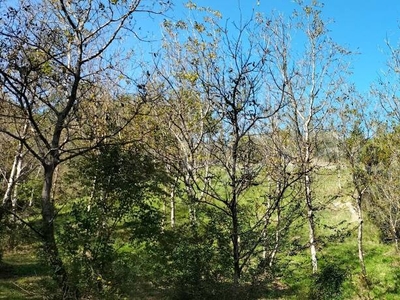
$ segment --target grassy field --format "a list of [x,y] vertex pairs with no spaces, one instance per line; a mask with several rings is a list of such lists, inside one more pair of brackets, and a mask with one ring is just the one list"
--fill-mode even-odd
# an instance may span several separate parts
[[[317,185],[317,195],[324,195],[317,200],[324,208],[318,211],[318,235],[320,240],[318,253],[320,270],[328,270],[325,278],[312,276],[309,259],[308,248],[294,254],[281,253],[279,257],[280,263],[285,266],[276,277],[274,283],[261,288],[256,299],[313,299],[312,291],[325,292],[318,284],[318,280],[324,280],[327,287],[343,274],[342,294],[334,297],[327,292],[324,297],[317,299],[400,299],[400,257],[391,244],[385,244],[380,241],[378,229],[366,218],[364,235],[365,257],[368,279],[366,280],[360,276],[360,270],[358,262],[356,237],[357,233],[357,220],[348,187],[344,184],[348,178],[342,177],[343,185],[338,185],[337,174],[331,170],[322,170],[319,175]],[[6,250],[3,255],[3,262],[0,266],[0,299],[18,300],[23,299],[55,299],[54,294],[56,288],[45,265],[37,254],[36,246],[30,242],[26,242],[11,250]],[[146,289],[138,299],[150,299],[154,300],[166,298],[162,292],[149,290],[147,295],[153,295],[146,298]],[[303,234],[301,240],[306,240],[307,231],[301,229],[295,234]]]
[[[392,245],[386,245],[378,242],[376,229],[372,226],[366,226],[365,243],[366,264],[369,282],[368,286],[359,275],[360,270],[358,265],[357,246],[354,232],[342,241],[333,243],[321,248],[319,254],[320,268],[330,265],[346,270],[346,279],[343,286],[343,297],[337,299],[400,299],[400,260]],[[46,268],[37,256],[34,251],[20,249],[15,252],[11,251],[5,252],[3,262],[0,268],[0,299],[20,300],[25,299],[37,300],[42,299],[50,299],[55,287]],[[287,269],[284,275],[284,280],[275,282],[273,286],[267,289],[275,288],[274,292],[265,297],[261,297],[258,299],[306,299],[310,293],[311,279],[309,264],[308,252],[305,251],[297,255],[283,258],[287,261]],[[349,212],[343,211],[343,216],[347,217]],[[335,222],[339,216],[334,215]],[[163,299],[161,293],[158,299]],[[152,299],[155,299],[153,294]]]
[[48,271],[44,265],[31,250],[19,250],[15,252],[12,251],[4,253],[3,262],[0,266],[0,299],[8,299],[17,300],[28,299],[33,300],[44,299],[51,295],[51,291],[54,290],[54,283],[48,275]]

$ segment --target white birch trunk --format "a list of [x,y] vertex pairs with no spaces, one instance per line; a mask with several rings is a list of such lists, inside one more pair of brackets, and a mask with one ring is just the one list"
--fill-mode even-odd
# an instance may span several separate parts
[[20,145],[18,148],[17,154],[15,155],[10,175],[8,179],[8,181],[6,191],[3,197],[2,203],[4,207],[8,202],[12,201],[11,200],[11,196],[13,193],[14,187],[16,183],[18,177],[17,176],[17,171],[19,163],[21,159],[21,155],[22,148]]
[[175,227],[176,217],[176,212],[175,197],[175,193],[178,183],[178,177],[176,177],[172,186],[171,192],[170,195],[170,222],[171,228],[173,228]]
[[[15,157],[13,163],[11,172],[8,181],[6,191],[3,198],[3,208],[10,200],[12,203],[12,208],[15,213],[17,202],[17,198],[18,192],[16,186],[21,175],[22,171],[22,163],[24,154],[23,153],[23,146],[22,142],[19,142]],[[23,128],[22,138],[26,136],[28,129],[28,124],[25,124]]]
[[363,242],[363,222],[362,205],[361,207],[362,201],[362,196],[363,192],[360,192],[357,196],[357,203],[358,223],[358,235],[357,239],[358,243],[358,254],[361,271],[363,277],[365,278],[367,275],[365,263],[364,259]]
[[17,197],[17,184],[19,179],[21,175],[22,170],[23,152],[22,154],[23,149],[23,145],[20,143],[18,147],[17,152],[14,158],[14,160],[11,171],[8,181],[6,191],[3,198],[3,203],[2,201],[3,206],[7,205],[7,203],[11,201],[12,203],[12,207],[16,207]]
[[314,275],[318,270],[317,251],[316,247],[315,230],[314,211],[312,202],[311,185],[311,180],[309,174],[306,174],[305,178],[306,198],[307,209],[307,213],[309,232],[309,238],[310,252],[312,267],[312,271]]
[[175,194],[174,188],[171,192],[170,205],[170,223],[172,228],[175,227]]

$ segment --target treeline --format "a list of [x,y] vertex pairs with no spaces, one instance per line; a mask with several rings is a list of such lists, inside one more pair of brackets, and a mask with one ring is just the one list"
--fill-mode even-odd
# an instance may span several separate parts
[[[57,297],[68,299],[150,297],[152,290],[176,299],[257,298],[272,290],[277,282],[284,282],[286,257],[309,251],[309,278],[315,278],[315,289],[310,292],[313,299],[338,296],[345,277],[344,266],[321,270],[319,252],[330,241],[322,239],[318,214],[344,194],[350,200],[358,216],[357,232],[358,259],[366,290],[370,287],[363,249],[364,213],[380,228],[382,239],[398,248],[399,194],[398,182],[399,116],[396,80],[398,72],[398,50],[391,48],[387,76],[372,87],[370,95],[360,95],[349,81],[349,62],[353,53],[330,39],[328,22],[321,17],[322,4],[302,4],[289,16],[256,13],[247,20],[227,22],[218,11],[188,3],[191,19],[162,21],[161,47],[151,54],[148,61],[140,61],[134,50],[143,43],[136,19],[139,13],[149,13],[156,17],[168,10],[169,2],[135,1],[45,1],[8,1],[0,9],[0,75],[1,187],[3,199],[0,215],[3,250],[16,247],[26,235],[34,248],[38,245],[58,287]],[[325,172],[344,175],[337,194],[328,194],[318,187],[319,175]],[[328,272],[337,280],[326,289],[319,285]],[[338,240],[348,233],[338,224]]]

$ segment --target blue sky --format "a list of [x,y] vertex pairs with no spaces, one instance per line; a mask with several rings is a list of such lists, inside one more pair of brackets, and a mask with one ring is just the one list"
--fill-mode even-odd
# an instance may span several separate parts
[[[361,92],[367,92],[371,83],[378,78],[380,71],[385,69],[386,60],[387,58],[384,53],[387,49],[384,41],[388,38],[393,45],[397,44],[400,36],[400,30],[398,26],[400,19],[400,0],[324,0],[323,16],[327,19],[333,19],[334,23],[330,24],[331,36],[336,42],[349,49],[361,53],[353,58],[352,68],[353,74],[351,78],[354,81]],[[249,15],[253,9],[268,15],[268,13],[275,10],[289,15],[296,6],[293,0],[259,0],[259,6],[256,0],[192,0],[199,6],[206,6],[220,11],[224,17],[234,21],[240,16],[239,3],[243,16]],[[175,6],[174,11],[168,14],[178,16],[183,13],[183,3],[188,2],[185,0],[172,1]],[[310,1],[303,1],[306,3]]]

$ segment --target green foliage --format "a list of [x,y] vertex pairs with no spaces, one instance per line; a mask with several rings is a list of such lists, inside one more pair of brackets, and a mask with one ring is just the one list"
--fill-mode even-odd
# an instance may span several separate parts
[[[301,190],[294,183],[281,193],[274,185],[290,181],[303,166],[293,153],[308,143],[300,144],[301,132],[296,141],[285,116],[289,98],[304,95],[295,85],[309,86],[309,61],[300,57],[310,49],[299,50],[292,58],[290,40],[303,30],[319,54],[315,57],[317,69],[333,70],[337,52],[345,55],[345,50],[329,42],[327,25],[322,18],[322,5],[313,0],[309,6],[297,1],[303,7],[291,25],[282,19],[270,20],[259,16],[254,28],[251,20],[232,26],[222,25],[220,13],[190,1],[186,6],[198,20],[164,21],[163,47],[154,57],[157,62],[154,70],[147,71],[146,82],[137,86],[146,102],[138,123],[129,128],[130,132],[119,132],[118,121],[108,117],[109,109],[121,118],[133,112],[124,105],[137,98],[113,101],[112,109],[104,107],[104,118],[93,111],[95,120],[104,119],[104,127],[93,124],[93,131],[79,130],[79,126],[92,125],[80,108],[89,110],[102,104],[97,98],[118,94],[117,84],[109,91],[106,84],[101,94],[91,93],[90,82],[108,82],[99,75],[106,69],[117,72],[116,64],[105,63],[100,69],[86,61],[77,66],[89,65],[93,70],[71,75],[77,67],[65,67],[74,62],[75,43],[94,40],[93,58],[108,58],[106,50],[95,42],[104,38],[101,31],[93,35],[88,30],[57,29],[46,31],[37,31],[41,47],[25,46],[5,52],[7,56],[19,52],[27,61],[28,70],[14,64],[19,58],[4,58],[4,65],[10,66],[10,83],[16,78],[17,96],[24,90],[30,91],[9,104],[32,103],[33,108],[21,113],[5,112],[14,118],[3,126],[17,126],[17,116],[29,116],[45,127],[34,136],[35,128],[25,137],[18,135],[30,148],[46,158],[55,151],[74,155],[85,149],[86,140],[92,145],[106,136],[89,135],[98,130],[136,137],[135,129],[150,133],[141,140],[147,148],[129,145],[102,145],[69,164],[67,174],[59,167],[52,195],[58,213],[54,217],[58,249],[67,269],[71,286],[77,286],[84,299],[150,298],[155,299],[268,299],[266,288],[271,288],[279,299],[313,299],[396,298],[400,291],[399,259],[389,246],[379,243],[377,225],[386,239],[396,237],[399,228],[391,232],[389,220],[396,220],[398,206],[394,201],[387,212],[382,209],[400,194],[397,189],[388,190],[385,186],[398,186],[398,127],[392,133],[385,129],[374,137],[367,135],[358,109],[345,108],[342,114],[354,122],[345,122],[342,148],[349,162],[341,161],[336,130],[312,133],[313,138],[321,135],[315,145],[316,171],[314,181],[315,208],[320,219],[316,221],[321,270],[314,277],[309,269],[308,236],[299,199]],[[12,251],[33,253],[36,248],[28,225],[35,225],[42,182],[31,177],[19,185],[19,212],[26,222],[5,220],[0,224],[0,238],[8,260]],[[15,280],[27,294],[15,293],[18,300],[28,296],[35,299],[47,293],[29,294],[30,277],[44,278],[50,273],[41,262],[29,262],[30,257],[22,256],[28,263],[21,265],[16,257],[0,266],[0,298],[12,299],[11,283]],[[365,218],[365,255],[369,277],[359,277],[352,196],[349,182],[365,192],[375,180],[375,194],[366,191],[370,219]],[[318,71],[321,85],[313,97],[328,100],[316,108],[323,124],[334,109],[329,100],[336,101],[332,74]],[[160,161],[169,162],[168,171],[177,176],[173,192],[176,202],[175,227],[168,222],[167,193],[172,184],[150,153],[158,152]],[[57,137],[66,142],[53,149],[42,147],[51,130],[46,126],[57,119],[64,132]],[[69,88],[72,77],[83,81],[67,119],[60,119],[64,113],[63,100],[75,97]],[[276,131],[267,129],[269,110],[273,111],[275,102],[286,111],[280,116],[276,111]],[[233,246],[236,241],[241,281],[233,283]],[[108,7],[101,3],[98,11],[122,7],[127,1],[111,0]],[[339,168],[345,174],[343,187],[336,188],[336,172]],[[263,256],[273,253],[276,245],[278,250],[271,266]],[[325,168],[318,163],[321,158],[339,164]],[[189,221],[188,204],[196,208],[195,219]],[[302,118],[308,109],[306,105],[295,112]],[[37,82],[41,84],[23,89],[18,85]],[[27,214],[25,209],[32,198],[34,205]],[[179,181],[186,175],[186,186],[179,186]],[[319,126],[317,120],[311,120],[313,130]],[[35,283],[34,288],[39,291],[42,285]],[[81,44],[78,52],[89,45]],[[108,22],[92,22],[93,26]],[[282,62],[282,70],[275,69]]]
[[18,206],[23,209],[23,210],[27,208],[30,202],[33,206],[37,208],[40,207],[40,200],[42,188],[43,183],[41,182],[40,178],[34,177],[35,178],[30,178],[27,180],[21,183],[19,187],[18,196]]
[[159,284],[169,288],[169,294],[171,299],[209,299],[213,297],[216,292],[215,289],[218,284],[228,274],[231,263],[223,260],[223,256],[218,250],[218,246],[227,247],[223,245],[219,245],[212,232],[197,232],[198,228],[194,228],[187,224],[185,224],[170,231],[166,231],[159,236],[158,243],[152,247],[153,272],[153,278],[159,278]]
[[318,300],[327,299],[331,300],[336,299],[342,299],[342,286],[348,275],[348,270],[339,265],[335,263],[330,263],[325,265],[321,271],[316,275],[311,287],[309,299]]
[[[131,148],[124,149],[120,146],[114,145],[102,147],[99,152],[92,154],[74,166],[78,167],[73,171],[82,181],[88,195],[75,200],[65,221],[61,224],[62,230],[59,235],[62,255],[65,260],[72,279],[83,295],[110,298],[127,293],[126,286],[120,282],[127,282],[126,277],[133,281],[136,275],[132,272],[136,269],[130,267],[134,263],[130,254],[119,250],[129,243],[132,238],[130,232],[138,238],[152,235],[148,231],[156,231],[160,226],[160,217],[149,204],[152,200],[151,195],[158,194],[157,183],[158,171],[149,158],[141,153],[139,149]],[[147,231],[144,228],[149,224],[153,224]],[[129,226],[135,226],[131,231]],[[120,231],[126,226],[124,232]]]
[[232,272],[231,250],[228,224],[223,215],[208,208],[198,211],[198,217],[201,221],[194,225],[188,221],[179,223],[172,228],[164,228],[162,232],[155,233],[152,238],[134,234],[131,240],[133,259],[138,261],[136,271],[137,278],[144,282],[150,281],[157,287],[165,291],[168,299],[216,299],[229,292],[230,288],[228,283]]

